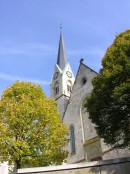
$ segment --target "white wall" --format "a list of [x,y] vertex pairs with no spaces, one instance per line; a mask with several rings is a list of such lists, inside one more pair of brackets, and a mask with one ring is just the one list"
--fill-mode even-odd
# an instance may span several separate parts
[[118,159],[103,161],[98,161],[82,163],[73,164],[61,166],[54,166],[46,167],[36,168],[20,169],[18,170],[18,174],[35,174],[33,173],[42,174],[77,174],[130,174],[130,158],[120,158],[122,159]]
[[8,174],[8,167],[7,163],[2,163],[4,164],[0,164],[0,174]]

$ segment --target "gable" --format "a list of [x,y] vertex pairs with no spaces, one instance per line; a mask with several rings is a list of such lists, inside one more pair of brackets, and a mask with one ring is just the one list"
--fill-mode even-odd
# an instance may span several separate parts
[[67,108],[63,118],[63,121],[70,129],[70,125],[74,125],[75,131],[75,138],[76,148],[77,150],[75,155],[71,156],[70,157],[71,162],[76,162],[74,161],[78,159],[80,161],[84,160],[84,149],[83,144],[87,139],[85,135],[87,135],[85,131],[89,131],[89,134],[88,138],[92,138],[96,136],[97,136],[95,132],[92,128],[93,124],[92,127],[89,121],[88,123],[88,119],[89,115],[86,111],[84,115],[82,112],[82,105],[85,98],[90,95],[91,92],[93,88],[92,83],[92,79],[99,75],[94,71],[89,68],[82,63],[81,62],[76,76],[76,77],[74,85],[72,91]]
[[80,91],[84,91],[85,92],[86,90],[86,93],[91,93],[91,92],[93,88],[92,83],[92,79],[97,76],[98,76],[98,73],[93,70],[82,63],[81,62],[76,76],[74,87],[72,92],[76,93],[74,92],[78,91],[76,92]]

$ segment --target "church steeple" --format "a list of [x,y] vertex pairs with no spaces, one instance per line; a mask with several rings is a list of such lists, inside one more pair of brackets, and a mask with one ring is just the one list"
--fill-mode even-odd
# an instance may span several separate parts
[[55,66],[51,82],[51,97],[52,97],[56,100],[57,106],[61,116],[62,119],[63,117],[63,116],[65,112],[70,96],[74,82],[75,79],[73,73],[69,64],[67,60],[66,52],[65,50],[63,37],[61,32],[60,34],[59,47],[58,51],[57,62]]
[[68,62],[67,59],[65,48],[64,43],[62,32],[60,34],[59,48],[58,51],[57,64],[61,70],[63,70]]

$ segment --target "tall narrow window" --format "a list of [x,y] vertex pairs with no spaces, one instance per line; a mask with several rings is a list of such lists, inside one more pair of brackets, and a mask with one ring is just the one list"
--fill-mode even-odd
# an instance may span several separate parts
[[54,94],[57,95],[59,94],[59,83],[57,81],[54,86]]
[[67,91],[70,93],[72,90],[72,84],[70,80],[68,81],[67,82]]
[[67,85],[67,91],[70,92],[71,92],[71,86],[69,85]]
[[55,89],[55,94],[57,95],[59,92],[59,86],[56,86]]
[[72,124],[70,127],[70,141],[71,145],[70,143],[71,147],[71,154],[75,154],[76,152],[75,139],[75,133],[74,126]]

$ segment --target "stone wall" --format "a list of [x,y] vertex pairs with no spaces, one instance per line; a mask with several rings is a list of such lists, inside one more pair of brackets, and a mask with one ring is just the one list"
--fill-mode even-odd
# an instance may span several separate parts
[[23,169],[19,169],[17,174],[62,174],[60,173],[65,174],[130,174],[130,158],[122,158],[118,159],[102,161],[89,162],[83,163],[73,164],[58,166],[43,167],[39,168],[33,168]]
[[67,163],[76,163],[86,161],[88,161],[86,152],[84,148],[84,144],[85,140],[92,138],[96,136],[97,136],[95,130],[91,131],[90,124],[91,124],[90,121],[88,123],[88,114],[86,111],[85,114],[87,114],[87,115],[83,115],[82,112],[82,104],[84,100],[91,92],[93,87],[91,82],[94,77],[98,75],[97,74],[89,68],[85,66],[85,65],[81,63],[79,68],[73,88],[70,98],[68,106],[63,119],[63,122],[70,128],[71,125],[73,125],[75,129],[75,140],[76,152],[75,154],[71,153],[71,142],[69,141],[66,147],[66,149],[69,153],[68,160],[67,158]]

